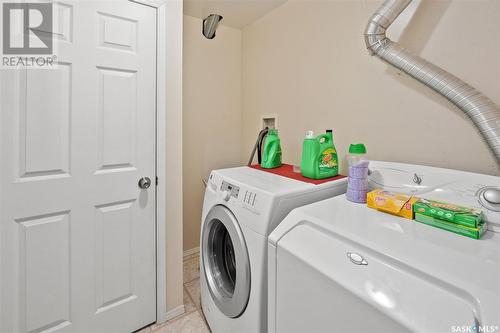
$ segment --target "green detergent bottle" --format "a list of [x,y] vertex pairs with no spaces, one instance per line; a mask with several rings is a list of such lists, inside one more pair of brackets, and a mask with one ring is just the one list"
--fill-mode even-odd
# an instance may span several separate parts
[[282,152],[280,143],[280,139],[276,129],[270,129],[266,137],[263,149],[263,155],[261,163],[261,167],[269,169],[278,167],[282,165]]
[[333,140],[332,130],[327,130],[325,134],[314,137],[312,131],[308,132],[304,141],[301,162],[301,172],[304,177],[315,179],[322,179],[337,176],[339,169],[337,152]]

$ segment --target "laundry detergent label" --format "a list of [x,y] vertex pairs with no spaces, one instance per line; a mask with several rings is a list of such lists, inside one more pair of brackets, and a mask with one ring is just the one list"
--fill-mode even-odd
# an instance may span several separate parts
[[335,149],[333,148],[328,148],[323,151],[321,155],[321,158],[319,166],[320,169],[333,169],[338,167],[337,153]]

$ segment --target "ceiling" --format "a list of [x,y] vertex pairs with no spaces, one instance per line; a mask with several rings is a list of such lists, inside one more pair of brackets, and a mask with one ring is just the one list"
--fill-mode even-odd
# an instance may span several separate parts
[[202,19],[206,17],[210,14],[218,14],[224,16],[220,24],[240,29],[253,22],[287,1],[288,0],[184,0],[184,14],[196,17]]

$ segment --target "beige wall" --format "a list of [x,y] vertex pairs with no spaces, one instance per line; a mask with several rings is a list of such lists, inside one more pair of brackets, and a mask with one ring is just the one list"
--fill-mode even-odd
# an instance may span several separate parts
[[212,169],[229,167],[239,165],[240,160],[241,138],[241,30],[220,26],[217,31],[215,39],[209,40],[201,35],[201,20],[190,16],[184,16],[184,56],[183,121],[183,153],[184,175],[183,179],[184,201],[184,250],[188,250],[199,246],[200,224],[204,190],[202,179],[207,177]]
[[[246,162],[260,125],[262,115],[277,114],[284,152],[284,161],[299,163],[302,139],[306,130],[322,131],[333,127],[338,150],[343,157],[349,143],[361,141],[367,144],[371,158],[375,159],[410,162],[495,174],[499,174],[499,169],[475,129],[460,112],[439,96],[419,83],[367,54],[362,36],[366,21],[381,1],[296,1],[292,0],[241,31],[220,25],[215,40],[208,40],[201,36],[201,20],[184,15],[183,106],[182,129],[173,130],[182,123],[174,114],[170,127],[175,136],[183,132],[183,147],[174,141],[170,143],[169,158],[179,158],[181,146],[183,151],[183,212],[179,211],[182,199],[173,192],[168,207],[173,215],[173,223],[167,227],[167,293],[169,310],[182,303],[182,269],[180,259],[182,232],[184,251],[199,246],[200,219],[204,189],[201,180],[213,169],[234,166]],[[496,41],[500,28],[500,1],[438,1],[424,0],[412,22],[400,39],[403,45],[466,80],[500,104],[500,44]],[[180,161],[173,161],[174,177],[178,177]],[[177,221],[184,219],[183,231]],[[171,65],[179,64],[181,60],[175,60]]]
[[[300,162],[301,144],[305,130],[322,131],[326,128],[333,128],[335,141],[340,153],[343,157],[350,142],[366,142],[371,158],[376,159],[416,163],[495,174],[499,174],[499,170],[492,156],[475,129],[459,111],[438,95],[414,80],[390,67],[377,58],[368,56],[362,36],[367,20],[382,1],[295,1],[291,0],[243,30],[243,123],[242,162],[247,158],[261,124],[260,116],[267,114],[278,114],[285,162]],[[403,45],[474,85],[500,105],[500,44],[497,39],[500,28],[500,1],[436,1],[424,0],[401,40]]]

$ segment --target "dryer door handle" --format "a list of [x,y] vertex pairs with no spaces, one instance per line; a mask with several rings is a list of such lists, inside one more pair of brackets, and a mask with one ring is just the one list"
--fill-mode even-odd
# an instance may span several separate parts
[[347,256],[350,260],[353,263],[357,265],[364,265],[364,266],[368,265],[368,263],[364,258],[363,256],[357,253],[353,252],[347,252]]

